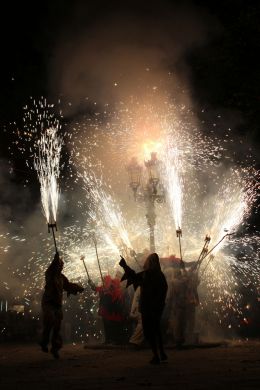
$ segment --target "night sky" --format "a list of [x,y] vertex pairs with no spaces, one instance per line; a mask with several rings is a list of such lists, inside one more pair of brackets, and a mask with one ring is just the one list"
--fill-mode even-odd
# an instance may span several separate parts
[[[184,1],[140,2],[131,1],[115,2],[96,1],[92,3],[84,1],[75,1],[50,0],[34,2],[28,1],[6,2],[1,14],[1,98],[0,105],[1,145],[0,158],[6,161],[11,157],[7,148],[10,144],[9,122],[21,123],[23,106],[27,103],[30,96],[37,99],[42,95],[56,102],[61,92],[50,86],[51,64],[56,54],[57,42],[66,38],[66,31],[72,29],[80,36],[81,28],[88,32],[97,23],[113,15],[131,15],[132,21],[146,19],[159,19],[160,23],[164,23],[165,9],[183,6]],[[233,133],[245,140],[249,148],[253,147],[253,154],[259,163],[259,147],[260,139],[258,127],[260,122],[259,105],[260,74],[257,58],[260,39],[260,4],[256,1],[229,0],[213,2],[201,1],[185,2],[188,12],[196,12],[208,25],[203,44],[191,46],[182,56],[180,61],[174,64],[180,73],[184,68],[191,95],[194,100],[194,107],[199,117],[202,108],[207,110],[209,116],[220,112],[225,120],[231,123]],[[24,175],[19,169],[23,170],[23,161],[17,155],[12,162],[16,169],[15,180],[24,180]],[[168,64],[170,71],[172,65]],[[206,127],[203,131],[208,132]]]

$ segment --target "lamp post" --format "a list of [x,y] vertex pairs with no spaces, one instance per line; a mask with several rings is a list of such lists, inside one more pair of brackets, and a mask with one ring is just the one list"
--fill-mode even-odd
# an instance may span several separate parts
[[135,201],[145,202],[146,208],[146,215],[147,223],[149,228],[150,240],[150,251],[155,253],[155,235],[154,233],[156,221],[155,203],[163,203],[165,200],[165,195],[163,187],[160,184],[160,167],[161,163],[157,158],[157,154],[152,151],[150,160],[144,162],[145,169],[140,165],[138,163],[136,158],[132,158],[129,164],[126,168],[128,172],[129,176],[129,183],[130,187],[133,191]]

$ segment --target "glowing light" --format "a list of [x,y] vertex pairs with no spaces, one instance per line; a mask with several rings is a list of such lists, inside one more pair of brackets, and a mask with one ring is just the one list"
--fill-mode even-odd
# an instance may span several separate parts
[[151,153],[155,153],[160,154],[161,150],[162,152],[162,147],[163,145],[161,141],[148,141],[143,144],[143,145],[141,158],[145,161],[149,160],[151,157]]

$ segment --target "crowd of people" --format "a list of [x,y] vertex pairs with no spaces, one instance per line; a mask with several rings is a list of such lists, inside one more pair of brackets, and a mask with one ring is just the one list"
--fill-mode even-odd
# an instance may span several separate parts
[[[107,275],[103,277],[101,285],[95,285],[92,280],[88,279],[88,285],[99,298],[99,307],[98,314],[102,318],[104,331],[104,343],[109,344],[124,344],[129,343],[140,349],[146,342],[150,346],[153,354],[150,364],[157,364],[168,359],[164,349],[164,341],[174,344],[177,348],[181,348],[185,342],[194,342],[195,310],[199,303],[197,288],[199,284],[195,263],[188,267],[184,262],[176,259],[162,271],[159,258],[156,253],[148,254],[144,252],[142,258],[135,262],[143,269],[138,273],[130,262],[131,268],[126,260],[122,257],[119,263],[123,270],[124,274],[117,273],[114,277]],[[85,289],[78,284],[69,282],[62,272],[63,261],[57,252],[52,262],[45,273],[46,284],[42,300],[42,309],[43,327],[42,338],[40,344],[43,352],[49,352],[49,343],[51,343],[50,351],[55,358],[59,358],[59,351],[62,346],[62,340],[60,332],[62,317],[62,299],[63,291],[66,291],[68,296],[72,294],[82,293]]]

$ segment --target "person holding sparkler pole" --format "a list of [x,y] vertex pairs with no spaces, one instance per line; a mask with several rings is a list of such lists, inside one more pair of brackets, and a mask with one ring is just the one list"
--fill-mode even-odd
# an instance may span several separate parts
[[181,348],[185,340],[186,321],[187,293],[187,273],[185,268],[180,266],[178,269],[174,269],[169,299],[171,300],[172,304],[170,309],[168,334],[172,336],[174,344],[176,344],[177,348]]
[[186,307],[186,324],[185,335],[186,341],[192,343],[197,342],[194,331],[195,327],[196,313],[196,309],[199,305],[200,302],[198,292],[198,287],[200,283],[200,280],[198,276],[197,262],[189,267],[186,271],[187,275],[187,284]]
[[[198,286],[202,277],[210,262],[214,259],[214,255],[211,254],[214,249],[227,237],[235,233],[230,233],[224,235],[210,251],[208,247],[212,237],[207,234],[204,241],[204,245],[201,251],[197,261],[187,270],[185,270],[186,274],[187,288],[186,293],[186,298],[185,321],[185,338],[187,341],[194,342],[194,333],[196,312],[196,308],[199,304]],[[199,278],[198,274],[200,270],[201,265],[204,259],[209,256],[209,260],[201,273]]]
[[59,359],[59,350],[62,346],[62,339],[60,333],[61,324],[63,316],[62,309],[62,301],[63,291],[67,291],[67,297],[71,294],[75,295],[84,291],[83,287],[75,283],[71,283],[62,272],[64,262],[57,251],[55,252],[54,258],[45,273],[45,278],[46,282],[42,300],[43,330],[40,345],[43,352],[48,352],[48,345],[51,337],[51,352],[55,359]]
[[161,319],[164,309],[168,285],[167,287],[166,279],[161,269],[159,258],[157,253],[152,253],[147,258],[144,264],[144,271],[137,273],[128,266],[123,256],[118,264],[124,269],[125,273],[121,280],[122,281],[127,280],[127,287],[133,283],[135,289],[140,285],[140,312],[141,312],[144,335],[150,344],[153,354],[150,364],[158,364],[162,361],[167,361],[167,356],[164,350],[161,331]]
[[[203,259],[208,253],[208,246],[211,240],[210,236],[206,234],[203,247],[196,262],[190,263],[186,263],[186,268],[182,267],[182,276],[177,273],[178,277],[175,281],[175,298],[173,298],[175,307],[176,321],[175,327],[176,331],[177,347],[181,348],[182,344],[185,342],[192,342],[196,341],[194,330],[195,329],[196,309],[199,304],[198,288],[200,281],[198,274],[201,263]],[[185,297],[183,294],[184,291]]]

